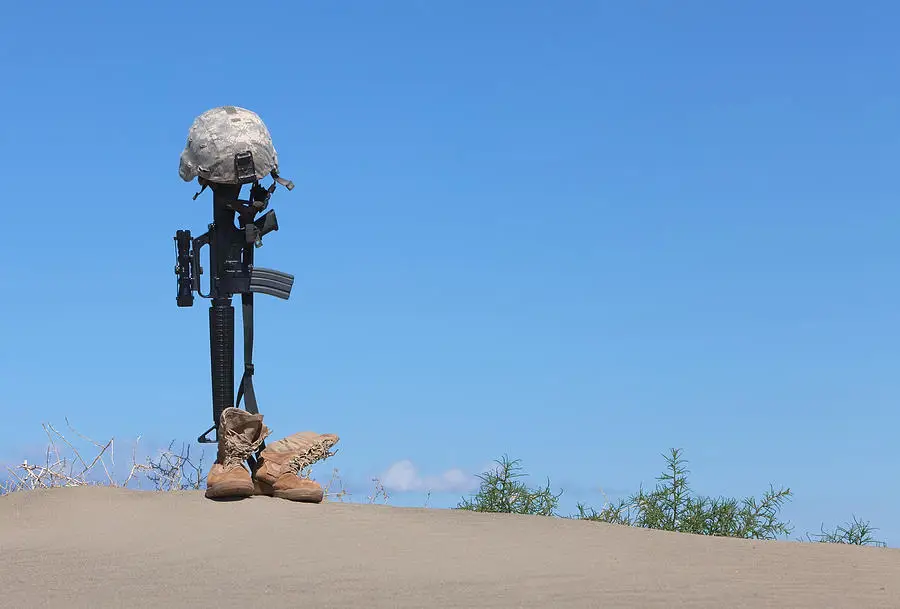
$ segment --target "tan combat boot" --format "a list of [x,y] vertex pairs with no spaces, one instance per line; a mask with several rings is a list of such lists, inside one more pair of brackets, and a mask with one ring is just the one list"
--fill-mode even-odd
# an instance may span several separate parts
[[257,493],[294,501],[314,503],[320,503],[324,497],[324,491],[318,483],[312,480],[298,476],[301,470],[334,454],[330,449],[340,440],[336,434],[317,434],[313,432],[299,432],[269,445],[261,452],[258,462],[258,467],[253,477]]
[[217,458],[207,477],[206,498],[233,498],[248,497],[254,494],[254,486],[251,476],[244,463],[259,447],[270,432],[263,422],[263,415],[250,413],[241,409],[231,407],[224,410],[221,415],[218,433],[218,449]]

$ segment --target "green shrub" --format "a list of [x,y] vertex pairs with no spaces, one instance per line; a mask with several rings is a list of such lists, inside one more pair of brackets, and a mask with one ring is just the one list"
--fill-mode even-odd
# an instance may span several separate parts
[[871,534],[877,529],[870,526],[869,521],[858,521],[854,515],[853,520],[845,526],[840,525],[830,532],[826,532],[823,525],[820,534],[814,535],[807,534],[807,538],[810,542],[816,537],[815,541],[822,542],[854,545],[886,547],[885,543],[874,539]]
[[[694,496],[688,484],[687,469],[680,449],[670,449],[670,455],[663,455],[667,465],[654,490],[648,492],[641,488],[631,496],[597,510],[577,503],[578,514],[568,518],[694,534],[769,540],[791,533],[791,525],[779,519],[779,511],[792,495],[790,488],[775,489],[772,485],[760,498],[748,497],[741,499],[722,497]],[[520,461],[504,457],[496,462],[498,467],[477,476],[481,482],[479,489],[472,497],[462,499],[456,508],[469,511],[555,516],[562,490],[556,494],[551,491],[549,479],[544,487],[530,488],[519,479],[524,478]],[[814,536],[807,535],[807,540],[834,543],[886,546],[872,537],[873,527],[854,517],[853,522]]]
[[639,527],[706,535],[736,537],[756,539],[774,539],[780,534],[787,535],[790,531],[789,525],[778,520],[778,511],[791,495],[790,489],[775,489],[771,487],[760,499],[749,497],[739,500],[732,498],[715,498],[691,495],[686,475],[688,471],[682,458],[680,449],[671,449],[670,455],[666,456],[667,468],[657,479],[659,483],[653,491],[646,492],[641,488],[638,492],[614,505],[607,505],[599,512],[580,503],[576,506],[580,512],[575,518]]
[[498,468],[476,476],[481,480],[479,491],[472,497],[464,499],[457,505],[457,509],[481,512],[492,512],[552,516],[556,514],[559,498],[563,493],[555,494],[550,490],[549,479],[546,487],[530,489],[518,479],[524,476],[519,460],[510,460],[505,456],[497,462]]

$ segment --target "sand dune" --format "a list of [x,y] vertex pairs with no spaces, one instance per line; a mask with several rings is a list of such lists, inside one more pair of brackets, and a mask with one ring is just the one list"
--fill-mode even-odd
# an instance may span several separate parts
[[669,533],[563,519],[353,504],[308,505],[261,497],[234,502],[212,502],[197,492],[169,494],[83,486],[0,496],[0,606],[18,608],[281,607],[544,607],[716,607],[853,608],[900,607],[900,550],[791,542],[757,542]]

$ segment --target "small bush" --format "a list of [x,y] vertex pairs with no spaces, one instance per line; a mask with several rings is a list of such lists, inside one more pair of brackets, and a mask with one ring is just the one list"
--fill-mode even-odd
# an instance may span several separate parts
[[492,512],[550,516],[555,515],[559,498],[563,493],[555,494],[550,490],[549,479],[546,487],[530,489],[518,479],[524,476],[519,460],[510,460],[505,456],[497,461],[498,467],[477,476],[481,481],[479,490],[473,497],[464,499],[457,505],[457,509],[481,512]]
[[885,543],[874,539],[871,534],[877,529],[870,526],[869,521],[859,521],[853,515],[853,521],[845,525],[840,525],[830,532],[825,531],[823,526],[820,534],[813,535],[807,534],[807,540],[821,542],[867,546],[887,547]]
[[750,497],[739,500],[732,498],[692,497],[686,475],[688,471],[682,458],[680,449],[671,449],[670,455],[666,456],[667,468],[657,479],[659,483],[653,491],[646,492],[641,488],[638,492],[614,505],[607,505],[599,512],[580,503],[576,506],[580,512],[576,518],[639,527],[706,535],[736,537],[756,539],[774,539],[780,534],[786,535],[790,533],[790,526],[778,519],[778,512],[783,504],[791,495],[790,489],[775,489],[771,487],[760,499]]

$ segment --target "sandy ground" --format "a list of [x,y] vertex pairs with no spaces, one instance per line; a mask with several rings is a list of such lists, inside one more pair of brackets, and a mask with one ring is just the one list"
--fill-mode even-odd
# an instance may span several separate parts
[[167,494],[96,487],[85,487],[10,494],[0,498],[0,606],[13,608],[274,607],[450,607],[471,609],[485,607],[712,607],[851,608],[900,607],[900,550],[792,542],[759,542],[669,533],[563,519],[339,503],[308,506],[261,496],[234,502],[212,502],[197,492]]

